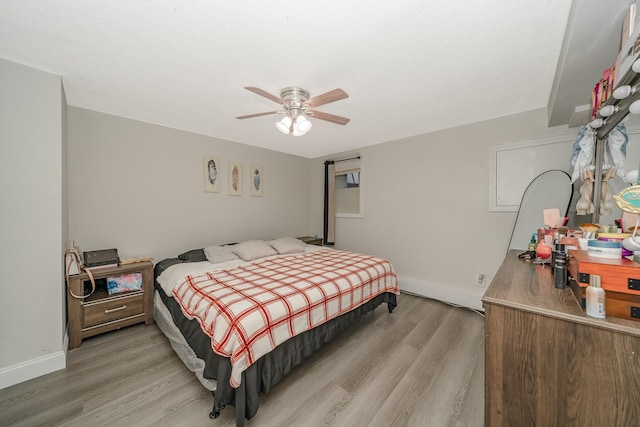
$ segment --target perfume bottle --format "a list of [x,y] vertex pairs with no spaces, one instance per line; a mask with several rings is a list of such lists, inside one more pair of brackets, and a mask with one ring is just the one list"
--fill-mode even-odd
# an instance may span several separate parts
[[606,318],[605,293],[601,286],[601,280],[600,276],[591,274],[590,277],[590,283],[586,290],[586,314],[591,317],[603,319]]

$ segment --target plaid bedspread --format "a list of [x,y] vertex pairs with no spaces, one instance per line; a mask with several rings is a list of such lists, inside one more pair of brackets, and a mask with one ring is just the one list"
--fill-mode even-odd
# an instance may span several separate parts
[[230,385],[235,388],[240,385],[242,372],[262,356],[291,337],[320,325],[349,311],[378,295],[387,292],[399,293],[396,275],[391,264],[384,259],[355,253],[335,250],[322,250],[312,252],[276,257],[237,267],[213,271],[198,276],[187,276],[183,282],[174,288],[173,294],[187,317],[198,319],[204,332],[211,337],[212,348],[216,353],[230,358],[232,366]]

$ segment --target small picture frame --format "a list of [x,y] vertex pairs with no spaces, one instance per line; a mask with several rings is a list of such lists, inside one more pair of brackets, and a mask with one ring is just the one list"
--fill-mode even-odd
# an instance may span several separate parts
[[250,183],[250,195],[256,197],[261,197],[263,194],[263,188],[264,180],[262,168],[262,165],[254,164],[250,164],[250,175],[249,179]]
[[234,162],[229,162],[229,168],[228,191],[229,196],[242,196],[242,164]]
[[204,192],[212,192],[219,193],[220,184],[220,163],[217,157],[209,156],[203,156],[203,165],[204,187]]

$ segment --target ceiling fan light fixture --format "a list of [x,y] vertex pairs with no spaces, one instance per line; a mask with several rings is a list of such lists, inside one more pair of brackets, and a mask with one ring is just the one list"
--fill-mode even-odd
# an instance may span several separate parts
[[292,121],[290,117],[286,116],[288,117],[285,117],[281,120],[275,123],[276,128],[281,132],[285,134],[289,134]]
[[288,87],[283,89],[280,93],[280,98],[256,87],[246,87],[244,88],[256,94],[264,97],[281,105],[282,109],[278,111],[270,111],[261,113],[245,115],[235,117],[238,119],[245,119],[280,113],[284,113],[285,117],[275,123],[277,129],[285,134],[291,134],[295,136],[301,136],[307,133],[312,127],[312,122],[305,116],[310,116],[315,118],[345,126],[351,119],[315,110],[316,107],[347,98],[348,94],[341,89],[336,89],[316,96],[311,98],[309,92],[299,87]]
[[310,130],[312,126],[312,122],[309,120],[303,115],[299,115],[296,120],[294,127],[294,130],[301,133],[302,134],[304,134]]
[[291,135],[296,136],[302,136],[306,134],[310,128],[304,131],[299,130],[295,124],[294,127],[294,128],[291,134]]

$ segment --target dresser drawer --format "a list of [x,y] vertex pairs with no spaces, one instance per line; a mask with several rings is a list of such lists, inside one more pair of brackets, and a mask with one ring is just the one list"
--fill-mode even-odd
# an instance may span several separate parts
[[144,312],[143,303],[144,294],[141,291],[136,293],[97,301],[83,304],[83,328],[90,327],[104,323],[109,322],[128,317],[142,314]]

